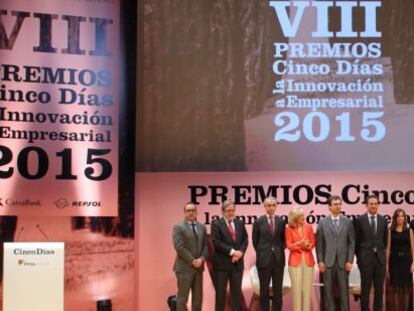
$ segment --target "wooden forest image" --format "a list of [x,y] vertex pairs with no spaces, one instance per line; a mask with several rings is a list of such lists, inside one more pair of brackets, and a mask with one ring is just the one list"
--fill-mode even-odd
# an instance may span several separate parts
[[[274,42],[288,42],[282,31],[268,0],[144,0],[142,6],[141,37],[139,42],[141,53],[142,82],[137,89],[140,100],[137,109],[137,157],[136,162],[138,171],[238,171],[249,170],[247,163],[245,121],[264,113],[269,104],[273,106],[272,89],[278,77],[271,71],[274,60]],[[383,57],[390,59],[392,69],[393,95],[396,104],[414,104],[413,72],[414,68],[414,28],[412,16],[414,5],[412,1],[398,0],[394,1],[384,1],[378,11],[378,24],[382,34]],[[337,11],[331,10],[330,15],[330,26],[337,27],[340,22]],[[354,21],[354,28],[360,28],[364,15],[356,14]],[[330,42],[341,42],[334,38]]]

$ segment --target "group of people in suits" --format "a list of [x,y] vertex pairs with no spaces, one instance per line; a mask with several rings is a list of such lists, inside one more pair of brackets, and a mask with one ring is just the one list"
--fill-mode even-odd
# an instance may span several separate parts
[[[293,311],[311,310],[311,291],[315,261],[313,251],[316,246],[317,267],[323,276],[324,296],[324,306],[326,311],[336,310],[335,296],[338,296],[341,311],[349,310],[348,278],[356,255],[361,277],[361,293],[360,302],[362,311],[370,310],[369,298],[372,286],[374,290],[374,311],[383,310],[384,279],[389,276],[392,285],[395,310],[407,310],[412,283],[414,248],[413,232],[408,228],[406,213],[401,209],[396,209],[389,230],[386,218],[378,213],[379,199],[374,195],[367,196],[365,204],[367,212],[353,221],[342,215],[342,199],[334,194],[328,200],[329,215],[320,220],[315,234],[311,225],[306,223],[304,209],[296,206],[289,212],[287,225],[282,217],[276,216],[277,201],[275,197],[268,197],[262,202],[266,213],[254,222],[252,230],[252,240],[256,255],[256,264],[260,285],[260,310],[282,310],[282,291],[285,261],[285,248],[289,249],[288,270],[292,285]],[[243,258],[248,246],[248,235],[243,222],[236,217],[236,206],[230,199],[222,203],[222,217],[211,224],[211,239],[214,246],[213,265],[214,269],[213,280],[216,292],[215,310],[224,310],[227,287],[229,284],[232,310],[242,310],[242,282],[244,266]],[[185,219],[173,228],[173,242],[177,254],[174,267],[177,279],[177,311],[185,311],[190,290],[192,294],[192,310],[201,310],[202,302],[202,275],[208,251],[206,227],[196,221],[197,207],[192,203],[186,203],[184,207]]]

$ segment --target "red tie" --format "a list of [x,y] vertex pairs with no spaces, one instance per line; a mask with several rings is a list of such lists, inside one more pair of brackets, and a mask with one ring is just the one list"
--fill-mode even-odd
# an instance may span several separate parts
[[270,227],[269,225],[270,229],[270,232],[273,236],[274,232],[274,223],[273,216],[269,216],[270,220]]
[[231,224],[232,222],[230,219],[228,222],[228,226],[231,236],[234,241],[236,241],[236,233],[234,229]]

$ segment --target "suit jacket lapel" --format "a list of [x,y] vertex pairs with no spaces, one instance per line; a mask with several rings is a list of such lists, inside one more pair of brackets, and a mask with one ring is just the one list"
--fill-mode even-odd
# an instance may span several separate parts
[[[364,215],[364,219],[363,219],[365,223],[366,227],[367,229],[368,227],[369,235],[374,238],[376,237],[376,234],[373,233],[371,227],[370,221],[368,213],[367,213],[365,214]],[[378,217],[377,219],[377,232],[378,230]]]
[[342,229],[343,229],[345,222],[344,216],[340,215],[339,217],[338,230],[338,235],[340,234]]
[[184,221],[184,226],[186,230],[187,230],[189,235],[194,239],[194,244],[196,247],[198,253],[200,250],[200,245],[199,241],[201,240],[201,230],[199,227],[198,223],[196,222],[198,240],[196,240],[196,239],[193,232],[192,227],[188,221]]
[[272,235],[270,229],[269,216],[266,214],[264,217],[264,225],[267,230],[265,231],[269,234],[270,238]]
[[[221,224],[222,224],[224,232],[226,232],[227,235],[230,241],[234,241],[230,231],[229,226],[225,218],[220,219],[222,220]],[[233,221],[236,237],[236,242],[238,238],[238,229],[236,219],[233,219]]]
[[192,228],[190,224],[186,221],[184,221],[184,226],[186,230],[192,233]]
[[[379,218],[377,214],[376,221],[376,226],[375,230],[376,228],[375,232],[372,233],[375,239],[378,234],[379,224]],[[370,221],[367,222],[369,223],[371,232],[372,232],[371,225]]]
[[[197,222],[195,222],[196,232],[198,238],[198,242],[203,240],[203,232],[201,224]],[[194,233],[191,225],[186,221],[185,220],[185,224],[186,230],[188,230],[190,232],[191,236],[194,236],[195,243],[196,242],[197,242],[195,238]],[[198,244],[200,244],[199,242]]]
[[383,227],[382,224],[382,220],[378,214],[377,213],[376,222],[376,236],[380,236],[379,234]]
[[270,235],[271,233],[272,238],[274,238],[276,233],[279,222],[277,216],[275,215],[273,215],[274,228],[273,235],[270,230],[270,225],[268,221],[269,230]]
[[196,222],[197,232],[199,244],[199,245],[203,244],[200,242],[203,241],[204,237],[203,234],[204,234],[202,225],[198,222]]
[[235,242],[239,239],[240,233],[240,229],[238,220],[237,222],[236,219],[237,218],[233,219],[233,221],[235,229],[235,238],[236,238],[234,242]]
[[221,223],[220,223],[222,227],[223,230],[229,239],[232,240],[231,234],[227,223],[225,218],[223,218],[225,217],[221,218]]
[[328,216],[328,224],[332,232],[336,235],[337,233],[334,226],[333,221],[331,216]]

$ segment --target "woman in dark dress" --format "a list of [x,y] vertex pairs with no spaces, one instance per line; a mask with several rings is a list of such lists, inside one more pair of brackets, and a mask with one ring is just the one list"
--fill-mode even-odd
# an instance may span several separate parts
[[412,287],[413,283],[412,278],[412,273],[414,269],[413,263],[414,251],[414,237],[412,232],[407,225],[407,219],[405,211],[401,209],[397,209],[394,213],[388,236],[387,256],[388,260],[387,274],[390,278],[393,310],[398,311],[407,311],[409,307],[409,302],[412,291]]

